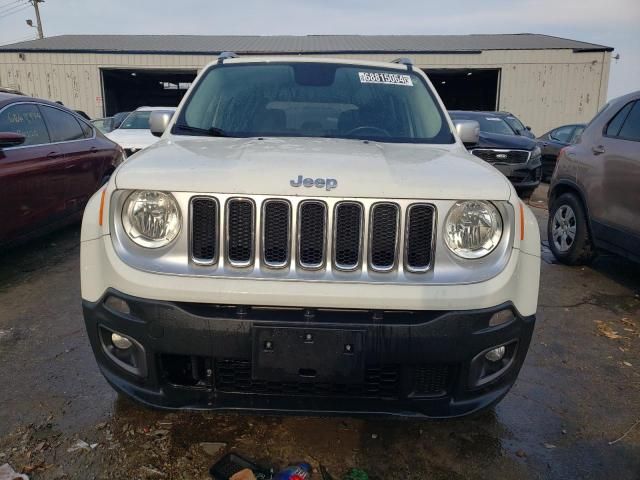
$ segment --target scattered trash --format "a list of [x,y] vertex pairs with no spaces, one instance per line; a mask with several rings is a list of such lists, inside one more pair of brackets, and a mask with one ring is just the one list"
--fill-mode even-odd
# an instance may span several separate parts
[[213,457],[217,456],[220,452],[226,448],[227,444],[220,442],[203,442],[199,443],[199,447],[203,450],[206,455]]
[[230,480],[256,480],[256,478],[252,471],[248,469],[244,469],[230,477]]
[[81,450],[90,451],[94,449],[98,446],[98,443],[90,444],[82,440],[77,440],[77,442],[71,447],[67,449],[67,452],[71,452],[69,453],[75,452]]
[[364,471],[359,469],[353,468],[343,477],[343,480],[369,480],[369,478],[368,474]]
[[545,448],[550,449],[555,449],[556,447],[556,445],[549,443],[545,443],[543,444]]
[[640,419],[639,419],[620,437],[613,441],[609,442],[608,441],[608,445],[613,445],[618,442],[625,438],[633,429],[639,425],[640,425]]
[[307,480],[311,478],[311,474],[312,468],[308,463],[301,463],[301,464],[293,466],[288,467],[277,474],[272,480]]
[[248,469],[253,475],[253,477],[236,477],[234,480],[244,479],[269,480],[273,478],[273,469],[268,469],[257,465],[234,453],[229,453],[213,465],[210,469],[209,474],[216,480],[227,480]]
[[631,367],[633,366],[630,362],[626,361],[621,362],[626,366]]
[[618,334],[618,332],[613,330],[609,325],[604,322],[600,320],[596,320],[595,322],[597,326],[599,333],[604,336],[610,339],[617,339],[624,338]]
[[29,480],[29,477],[27,475],[16,473],[10,465],[6,463],[0,466],[0,480]]

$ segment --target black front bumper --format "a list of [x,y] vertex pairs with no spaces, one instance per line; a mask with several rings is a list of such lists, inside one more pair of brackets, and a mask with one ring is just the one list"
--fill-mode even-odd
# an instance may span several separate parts
[[[440,311],[386,312],[307,309],[281,309],[151,301],[110,291],[97,303],[82,302],[89,339],[102,372],[115,389],[143,403],[160,408],[185,409],[265,410],[279,412],[385,414],[406,416],[453,417],[467,414],[489,407],[501,399],[513,385],[527,352],[536,316],[523,317],[509,304],[473,311]],[[291,371],[297,372],[298,365],[283,365],[281,379],[277,369],[262,379],[265,369],[251,363],[260,356],[256,349],[266,348],[257,332],[283,332],[289,340],[292,329],[302,332],[321,333],[341,345],[315,352],[331,364],[342,351],[344,338],[360,339],[352,346],[362,369],[354,368],[357,378],[325,377],[317,378],[300,364],[301,378],[291,378]],[[130,337],[138,354],[131,367],[114,356],[110,340],[112,331]],[[505,344],[507,353],[501,372],[480,378],[485,350]],[[497,326],[488,326],[492,315],[505,309],[513,314],[511,319]],[[292,351],[292,363],[305,356],[297,353],[303,345],[279,346]],[[105,303],[109,295],[118,301]]]
[[524,164],[505,164],[493,163],[491,164],[507,177],[517,190],[528,190],[536,188],[540,184],[542,177],[542,164],[540,159],[533,159]]

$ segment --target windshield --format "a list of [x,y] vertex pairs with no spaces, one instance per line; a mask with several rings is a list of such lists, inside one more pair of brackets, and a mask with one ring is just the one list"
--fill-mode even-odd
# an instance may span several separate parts
[[504,120],[496,116],[488,115],[471,115],[455,112],[457,113],[451,113],[451,119],[470,120],[477,121],[479,124],[481,132],[506,135],[516,135],[512,128],[508,126]]
[[454,139],[442,111],[423,79],[414,73],[390,69],[319,63],[262,63],[212,67],[198,82],[173,130],[174,134],[211,134],[242,137],[265,136],[291,137],[295,136],[369,139],[386,142],[437,143],[453,143]]
[[149,120],[151,113],[150,111],[135,111],[128,115],[124,121],[119,128],[122,129],[149,129]]
[[506,116],[508,117],[504,117],[504,120],[511,126],[514,131],[518,132],[522,132],[525,130],[525,126],[515,117],[511,116]]

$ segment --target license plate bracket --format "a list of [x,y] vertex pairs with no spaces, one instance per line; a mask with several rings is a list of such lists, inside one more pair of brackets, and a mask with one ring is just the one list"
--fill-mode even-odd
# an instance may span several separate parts
[[252,330],[253,345],[252,376],[254,380],[301,382],[313,383],[318,382],[355,383],[364,381],[364,353],[365,331],[324,328],[280,327],[254,326]]

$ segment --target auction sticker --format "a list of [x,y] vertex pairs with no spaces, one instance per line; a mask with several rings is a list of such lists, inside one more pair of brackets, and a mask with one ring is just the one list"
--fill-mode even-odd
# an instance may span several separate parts
[[412,78],[408,75],[389,73],[367,72],[358,72],[360,82],[364,84],[381,84],[392,85],[413,86]]

